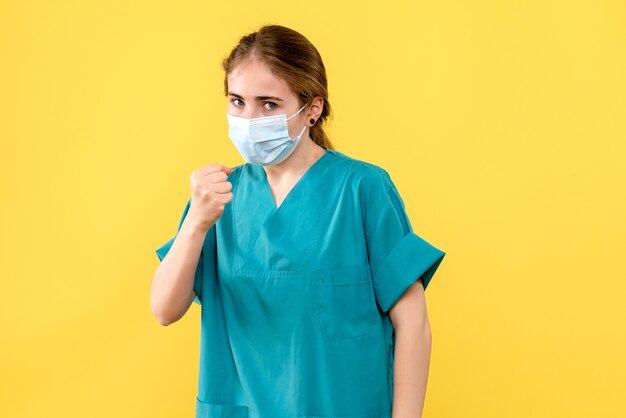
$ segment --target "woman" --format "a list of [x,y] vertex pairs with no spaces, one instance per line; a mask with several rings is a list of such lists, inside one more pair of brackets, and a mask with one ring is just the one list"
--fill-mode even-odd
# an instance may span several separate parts
[[155,251],[161,261],[151,285],[151,309],[163,326],[181,319],[193,301],[201,305],[201,352],[196,417],[260,417],[264,418],[325,417],[387,418],[392,417],[421,417],[430,357],[430,332],[423,292],[446,254],[414,234],[401,198],[388,173],[381,167],[349,157],[333,148],[322,127],[331,113],[324,65],[316,48],[301,34],[282,26],[270,25],[243,37],[223,63],[230,139],[247,163],[231,168],[213,163],[192,172],[191,195],[178,226],[178,234]]

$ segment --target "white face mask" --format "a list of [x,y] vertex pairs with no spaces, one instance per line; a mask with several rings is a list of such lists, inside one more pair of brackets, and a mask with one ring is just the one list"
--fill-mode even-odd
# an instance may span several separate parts
[[306,128],[306,123],[298,136],[293,139],[289,136],[287,121],[295,116],[305,108],[306,104],[291,117],[286,118],[286,114],[281,114],[249,119],[232,115],[227,112],[227,117],[229,125],[229,137],[244,159],[250,163],[264,166],[278,164],[288,157],[293,151],[299,142]]

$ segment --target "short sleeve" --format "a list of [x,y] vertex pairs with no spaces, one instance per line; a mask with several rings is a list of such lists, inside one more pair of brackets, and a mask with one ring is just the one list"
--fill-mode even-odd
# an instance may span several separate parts
[[[201,305],[202,284],[204,265],[204,245],[199,257],[199,259],[195,274],[193,289],[195,293],[194,302]],[[189,199],[184,209],[183,213],[179,222],[176,235],[170,239],[157,249],[155,251],[161,262],[169,251],[178,233],[189,210],[191,202],[191,199]],[[213,233],[211,231],[206,234]]]
[[371,200],[375,203],[371,206],[369,218],[366,224],[366,241],[375,296],[383,312],[387,312],[400,298],[405,291],[421,277],[425,290],[444,257],[445,253],[416,234],[413,230],[402,199],[391,179],[385,171],[383,181],[378,183],[378,191],[371,194],[377,198]]

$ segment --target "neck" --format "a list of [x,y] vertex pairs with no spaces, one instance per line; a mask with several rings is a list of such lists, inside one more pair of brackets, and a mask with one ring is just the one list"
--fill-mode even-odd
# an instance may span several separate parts
[[307,131],[306,136],[303,136],[294,150],[285,160],[278,164],[263,167],[268,178],[272,177],[279,178],[285,175],[297,174],[305,171],[327,151],[324,148],[318,145],[310,139]]

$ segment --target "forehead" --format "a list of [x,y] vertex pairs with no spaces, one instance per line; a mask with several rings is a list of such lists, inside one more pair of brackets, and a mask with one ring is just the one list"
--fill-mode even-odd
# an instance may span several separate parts
[[258,60],[253,59],[243,61],[235,67],[227,77],[228,83],[228,90],[236,93],[246,98],[251,99],[257,96],[275,96],[287,99],[294,96],[285,80],[273,74],[265,64]]

